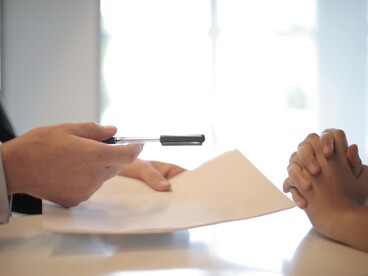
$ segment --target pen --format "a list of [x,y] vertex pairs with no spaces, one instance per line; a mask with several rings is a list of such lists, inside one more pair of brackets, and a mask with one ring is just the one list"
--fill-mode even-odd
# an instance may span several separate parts
[[152,137],[112,137],[102,142],[109,144],[136,144],[154,142],[160,142],[162,146],[171,146],[194,145],[201,145],[205,140],[205,136],[202,134],[196,134],[192,135],[162,135],[156,138]]

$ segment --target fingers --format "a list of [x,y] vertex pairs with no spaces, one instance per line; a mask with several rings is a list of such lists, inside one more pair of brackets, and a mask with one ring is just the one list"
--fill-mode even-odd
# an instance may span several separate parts
[[322,151],[323,155],[327,158],[332,156],[334,152],[339,151],[345,152],[347,148],[348,143],[344,131],[337,129],[327,129],[322,132],[320,136],[314,133],[309,134],[304,141],[299,144],[298,147],[297,154],[301,162],[300,165],[307,169],[308,172],[313,175],[317,175],[320,171],[320,166],[316,157],[316,152]]
[[345,155],[346,151],[348,147],[348,142],[344,131],[337,129],[332,129],[334,130],[329,130],[333,136],[334,141],[335,139],[334,149],[335,151],[339,151]]
[[298,164],[300,164],[300,161],[296,161],[297,157],[295,153],[292,156],[291,161],[287,169],[290,180],[291,181],[293,182],[292,186],[297,186],[297,188],[307,190],[311,187],[311,184],[310,179],[305,176],[303,172],[302,167]]
[[[320,140],[320,147],[311,140],[307,138],[304,142],[310,145],[304,145],[304,157],[302,152],[300,155],[302,156],[299,158],[303,159],[303,163],[308,162],[306,156],[308,156],[307,151],[311,149],[307,147],[311,147],[314,152],[314,156],[316,156],[316,152],[322,149],[322,152],[325,158],[329,158],[335,155],[345,158],[346,157],[355,177],[359,177],[362,169],[362,162],[359,156],[357,146],[355,145],[348,146],[348,143],[346,135],[344,131],[339,129],[326,129],[321,133]],[[312,175],[310,167],[308,169]],[[314,158],[318,161],[316,157]]]
[[171,189],[171,184],[168,180],[163,173],[154,166],[153,167],[153,162],[148,161],[138,160],[140,162],[136,162],[137,166],[135,171],[131,173],[135,173],[135,178],[138,178],[145,182],[148,186],[157,191],[167,191]]
[[140,178],[145,182],[152,188],[157,191],[169,191],[171,188],[171,184],[168,179],[184,171],[185,169],[173,164],[155,161],[146,162],[146,170],[141,170],[141,174]]
[[312,187],[312,184],[309,177],[305,174],[304,170],[312,175],[317,175],[320,171],[320,167],[315,154],[315,150],[313,144],[319,143],[320,137],[316,134],[313,133],[308,135],[304,141],[298,145],[298,150],[292,154],[287,168],[289,177],[284,181],[283,186],[283,192],[290,192],[294,201],[298,207],[303,209],[307,207],[307,202],[300,192],[308,190]]
[[64,125],[70,127],[72,134],[85,138],[92,139],[98,141],[103,141],[115,135],[117,130],[115,126],[103,126],[93,122],[89,122],[85,123],[67,124]]
[[122,165],[128,164],[132,162],[136,159],[143,149],[143,144],[139,144],[119,145],[109,145],[101,143],[100,145],[102,148],[101,152],[102,158],[104,158],[106,165],[113,166],[121,165],[120,166],[120,170]]
[[293,185],[295,184],[290,178],[286,178],[283,184],[283,190],[285,193],[290,192],[292,196],[293,201],[297,204],[298,207],[303,209],[307,207],[307,202],[304,197],[300,194],[299,190]]
[[139,179],[143,181],[150,187],[155,190],[160,191],[167,191],[171,189],[171,185],[168,179],[186,170],[173,164],[156,161],[145,161],[140,159],[136,159],[135,161],[130,164],[124,166],[120,174],[124,176]]
[[171,188],[171,184],[167,179],[163,177],[161,173],[153,168],[152,169],[149,174],[145,174],[142,178],[142,179],[148,186],[157,191],[169,191]]
[[69,128],[73,135],[83,138],[90,139],[89,143],[92,143],[95,151],[106,164],[108,166],[113,166],[122,165],[133,162],[139,155],[143,148],[143,144],[117,145],[108,145],[101,142],[113,136],[117,131],[116,127],[112,126],[104,126],[91,122],[87,123],[65,124],[64,127],[69,127]]
[[304,209],[307,207],[307,202],[297,189],[293,187],[292,186],[289,190],[292,196],[293,201],[296,203],[299,208]]
[[177,165],[173,165],[173,164],[156,161],[150,161],[150,162],[154,168],[155,168],[162,173],[162,174],[165,178],[169,179],[185,171],[185,169]]
[[[359,156],[356,144],[349,147],[344,131],[337,129],[327,129],[320,134],[320,136],[314,133],[309,134],[304,141],[299,144],[297,151],[292,154],[287,168],[289,177],[284,181],[283,186],[284,192],[290,192],[293,199],[300,208],[307,208],[307,202],[303,195],[304,192],[312,188],[311,178],[307,175],[317,176],[321,171],[321,165],[325,164],[326,160],[332,157],[336,157],[345,162],[349,162],[355,176],[356,178],[361,174],[362,168],[362,162]],[[340,159],[342,155],[344,158]]]
[[186,169],[176,166],[170,170],[167,174],[166,177],[169,179],[185,171],[185,170]]
[[345,152],[348,146],[348,142],[344,131],[339,129],[327,129],[322,132],[320,140],[320,143],[323,150],[325,157],[330,157],[335,151],[339,149]]
[[322,132],[320,138],[320,142],[324,156],[327,157],[331,156],[333,154],[334,150],[334,137],[332,133],[327,128],[326,130]]
[[298,145],[298,151],[293,153],[290,158],[289,163],[287,169],[289,177],[289,182],[284,183],[284,191],[288,192],[290,187],[293,186],[300,190],[306,190],[310,189],[311,185],[310,178],[305,175],[302,170],[306,169],[311,175],[316,175],[320,172],[320,168],[319,164],[315,155],[314,149],[311,142],[315,143],[319,141],[319,135],[311,133],[304,141]]
[[353,144],[352,145],[348,147],[346,155],[351,168],[352,168],[354,176],[357,178],[361,175],[362,169],[362,162],[359,156],[358,149],[357,145]]
[[283,186],[283,191],[286,193],[288,193],[291,187],[293,187],[292,180],[290,178],[286,178],[284,181]]
[[312,143],[314,143],[319,140],[319,136],[317,134],[313,133],[308,135],[306,139],[298,145],[297,155],[300,161],[302,166],[307,169],[308,172],[313,175],[317,175],[320,171],[320,167],[315,154],[315,150],[312,145]]

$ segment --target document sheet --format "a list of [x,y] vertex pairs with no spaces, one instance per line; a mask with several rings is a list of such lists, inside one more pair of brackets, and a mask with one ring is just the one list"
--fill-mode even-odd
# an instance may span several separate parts
[[48,230],[57,232],[78,233],[144,233],[167,232],[250,218],[291,208],[296,205],[276,187],[249,161],[237,149],[224,153],[193,170],[182,173],[171,179],[172,189],[168,192],[158,192],[153,190],[141,181],[120,176],[115,177],[109,180],[87,201],[80,204],[79,206],[67,209],[47,201],[43,201],[43,227]]

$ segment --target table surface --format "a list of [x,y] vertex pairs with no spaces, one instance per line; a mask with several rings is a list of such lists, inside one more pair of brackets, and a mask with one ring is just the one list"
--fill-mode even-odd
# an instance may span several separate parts
[[42,229],[42,216],[29,216],[13,217],[8,225],[0,226],[0,275],[148,275],[278,275],[368,275],[368,254],[326,239],[314,231],[303,211],[297,208],[255,218],[169,233],[129,235],[64,234],[48,232]]

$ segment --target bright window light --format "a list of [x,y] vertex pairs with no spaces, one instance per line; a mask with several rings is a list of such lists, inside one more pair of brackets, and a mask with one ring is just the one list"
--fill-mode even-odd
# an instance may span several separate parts
[[[316,79],[317,57],[315,41],[316,1],[304,0],[300,1],[286,0],[279,1],[267,0],[242,1],[236,0],[199,1],[195,0],[101,0],[102,27],[102,63],[103,105],[100,122],[118,126],[120,136],[157,136],[161,134],[179,134],[204,133],[207,139],[202,149],[207,154],[229,149],[238,148],[268,176],[279,183],[285,175],[288,158],[302,138],[317,126],[316,103]],[[158,146],[148,146],[140,157],[178,163],[185,166],[196,165],[204,161],[204,157],[198,158],[200,149],[187,148],[183,149],[176,148],[164,149]],[[297,124],[299,128],[290,127]]]

